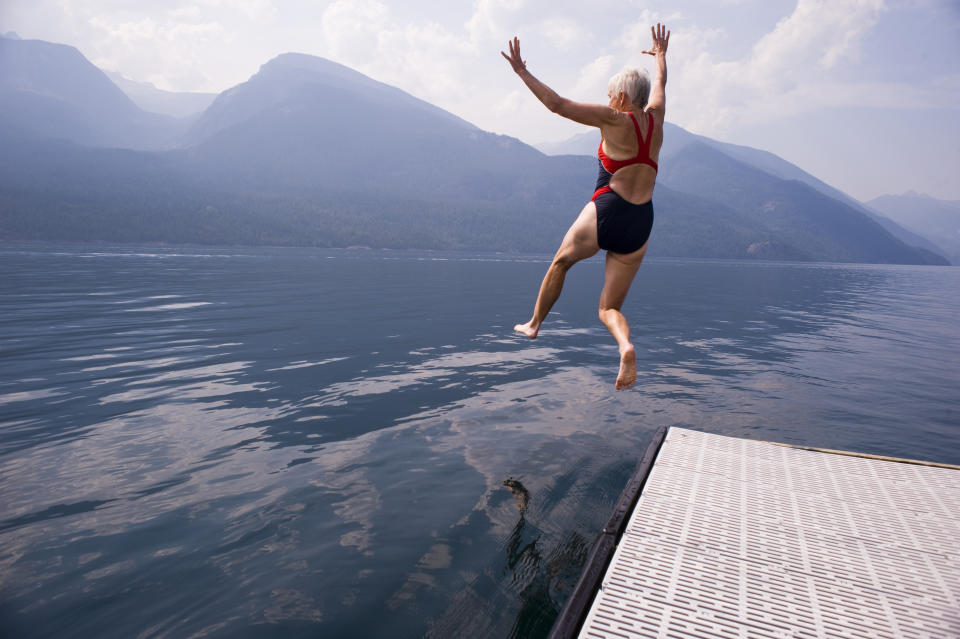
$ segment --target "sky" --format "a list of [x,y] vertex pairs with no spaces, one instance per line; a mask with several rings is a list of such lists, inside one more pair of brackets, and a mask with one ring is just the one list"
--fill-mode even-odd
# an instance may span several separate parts
[[672,31],[668,54],[667,119],[691,131],[719,140],[769,150],[860,200],[912,190],[942,199],[960,201],[960,0],[592,0],[247,0],[0,0],[0,32],[76,46],[96,66],[166,90],[218,92],[245,81],[274,56],[291,51],[321,56],[346,65],[450,111],[485,130],[517,137],[530,144],[560,141],[587,129],[548,112],[514,75],[499,53],[516,34],[531,72],[563,96],[583,102],[605,103],[608,77],[627,65],[654,71],[654,59],[640,53],[650,45],[650,26],[661,21]]

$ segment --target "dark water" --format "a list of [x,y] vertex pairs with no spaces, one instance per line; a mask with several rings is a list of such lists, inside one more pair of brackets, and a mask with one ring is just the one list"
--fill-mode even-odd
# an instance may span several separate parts
[[651,261],[643,266],[625,307],[639,355],[639,384],[629,392],[615,393],[616,346],[595,316],[603,264],[595,260],[576,267],[553,317],[534,343],[512,336],[509,327],[527,317],[546,264],[542,258],[276,249],[145,249],[7,244],[0,253],[0,636],[21,637],[535,637],[545,635],[572,587],[588,551],[657,426],[678,425],[724,434],[960,464],[960,268],[944,268],[675,261]]

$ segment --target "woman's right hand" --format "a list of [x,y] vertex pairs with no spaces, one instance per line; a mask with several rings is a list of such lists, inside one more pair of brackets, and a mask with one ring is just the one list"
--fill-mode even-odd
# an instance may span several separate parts
[[522,59],[520,53],[520,47],[518,38],[514,37],[512,41],[508,41],[508,48],[510,52],[509,56],[501,50],[501,55],[509,62],[515,73],[519,74],[522,71],[526,70],[526,63]]

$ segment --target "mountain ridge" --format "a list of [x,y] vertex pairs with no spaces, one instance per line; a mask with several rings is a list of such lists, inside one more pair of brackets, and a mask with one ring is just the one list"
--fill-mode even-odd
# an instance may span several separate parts
[[347,87],[359,95],[366,97],[384,92],[377,97],[385,101],[392,98],[402,105],[420,107],[469,128],[479,130],[473,125],[458,117],[397,88],[377,81],[346,66],[324,58],[298,53],[288,52],[277,56],[262,65],[251,78],[220,93],[204,112],[188,134],[192,143],[200,142],[221,130],[251,117],[260,111],[283,101],[293,91],[302,89],[304,85],[319,85],[342,90]]
[[12,39],[3,37],[0,41],[0,128],[18,130],[39,137],[59,138],[93,146],[163,149],[178,133],[180,126],[176,119],[143,111],[101,70],[90,63],[76,47],[37,40]]
[[808,256],[822,255],[829,261],[878,261],[884,259],[894,263],[914,263],[916,251],[891,235],[865,213],[825,194],[802,181],[772,177],[760,169],[736,159],[703,143],[698,142],[687,146],[677,153],[661,172],[660,179],[672,186],[682,183],[687,191],[702,197],[710,197],[748,215],[778,238],[790,238],[793,245],[807,252]]
[[[19,129],[0,123],[0,133],[8,153],[0,161],[0,239],[76,238],[133,241],[451,248],[546,252],[554,249],[592,191],[595,159],[581,156],[549,157],[518,139],[487,132],[440,108],[337,63],[305,54],[287,53],[266,62],[251,78],[220,94],[200,116],[161,130],[134,126],[173,120],[155,119],[131,102],[126,108],[133,118],[118,118],[111,136],[44,136],[44,119],[62,117],[62,113],[20,113],[23,118],[36,115],[34,126]],[[907,246],[842,203],[821,194],[818,199],[765,171],[744,172],[737,160],[703,151],[667,163],[654,198],[658,221],[650,254],[681,256],[936,263],[933,256]],[[804,233],[787,220],[775,226],[757,215],[755,198],[731,198],[712,171],[742,180],[741,189],[775,193],[796,218],[815,223],[816,233]],[[94,67],[77,51],[59,72],[93,73]],[[865,249],[849,238],[866,234],[888,252]],[[832,210],[840,222],[804,209],[805,201]],[[63,78],[52,70],[47,93],[63,92]],[[64,114],[81,119],[84,110],[64,100]],[[687,171],[712,189],[672,178]],[[103,93],[91,97],[108,101],[116,89],[98,83]],[[108,150],[126,133],[128,151]],[[144,148],[144,131],[152,130],[154,148]],[[103,127],[111,124],[105,113],[94,113]],[[693,135],[676,128],[676,138]],[[13,90],[24,93],[24,80]]]
[[218,94],[214,93],[194,92],[182,92],[166,91],[158,88],[150,82],[140,82],[128,79],[118,72],[106,72],[107,76],[140,108],[144,111],[177,118],[187,118],[197,116],[208,107]]
[[867,204],[895,222],[927,238],[941,250],[955,264],[960,264],[960,201],[939,199],[913,191],[897,195],[888,194],[870,200]]

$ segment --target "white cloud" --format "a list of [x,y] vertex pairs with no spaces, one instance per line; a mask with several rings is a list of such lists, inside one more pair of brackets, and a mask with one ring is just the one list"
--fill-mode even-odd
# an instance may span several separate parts
[[500,100],[493,104],[492,111],[498,115],[511,115],[516,113],[528,101],[528,91],[513,90],[508,93]]
[[571,98],[596,103],[602,103],[607,91],[608,82],[614,71],[614,63],[615,59],[613,55],[604,55],[597,58],[582,68],[576,83],[571,91]]
[[885,9],[883,0],[800,0],[793,14],[778,23],[773,31],[762,38],[755,46],[751,57],[755,68],[760,72],[775,73],[787,65],[793,65],[802,60],[817,59],[823,69],[830,69],[847,56],[857,56],[859,40],[874,26],[880,13]]
[[578,23],[570,19],[564,18],[552,18],[545,20],[541,27],[541,31],[555,48],[561,50],[568,50],[572,48],[577,44],[582,44],[590,39],[588,32]]
[[335,0],[325,11],[322,18],[322,29],[327,47],[328,55],[379,80],[399,86],[424,99],[434,102],[449,102],[465,95],[467,72],[471,58],[477,54],[473,43],[435,22],[414,23],[397,18],[386,5],[375,0]]
[[524,7],[524,0],[476,0],[476,7],[471,17],[465,25],[468,36],[473,42],[489,39],[498,41],[502,39],[503,34],[512,32],[507,18]]
[[379,42],[386,35],[385,31],[388,27],[388,10],[385,5],[374,0],[336,0],[327,7],[322,16],[322,30],[328,49],[332,55],[350,64],[361,65],[368,64],[377,54]]
[[[626,51],[643,50],[648,49],[652,42],[651,27],[659,23],[669,26],[684,21],[683,13],[677,12],[662,14],[644,8],[635,20],[624,27],[615,42],[616,45]],[[671,45],[674,41],[674,36],[671,32]]]
[[[856,60],[861,42],[884,10],[883,0],[799,0],[795,10],[758,41],[744,59],[733,61],[718,61],[708,49],[697,46],[695,56],[681,58],[671,71],[668,95],[678,98],[667,102],[673,120],[695,131],[721,135],[745,122],[762,122],[812,111],[841,103],[850,106],[875,104],[876,91],[865,85],[839,82],[832,74],[845,62]],[[697,34],[698,39],[719,35],[708,31]]]
[[270,0],[234,0],[233,5],[240,11],[250,19],[260,21],[275,18],[278,14],[278,6]]
[[[211,44],[224,39],[225,31],[223,25],[215,21],[204,21],[202,15],[192,10],[184,11],[179,9],[157,19],[143,18],[134,20],[114,19],[94,15],[87,19],[87,24],[102,34],[101,43],[88,52],[92,62],[101,68],[120,71],[129,76],[135,76],[153,83],[161,89],[177,89],[177,84],[202,85],[208,81],[196,63],[200,51]],[[156,68],[150,63],[157,58],[163,58],[167,72],[130,73],[131,68]]]

